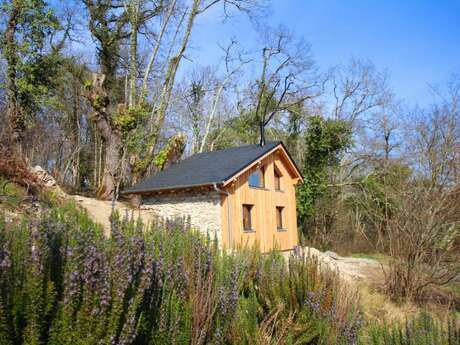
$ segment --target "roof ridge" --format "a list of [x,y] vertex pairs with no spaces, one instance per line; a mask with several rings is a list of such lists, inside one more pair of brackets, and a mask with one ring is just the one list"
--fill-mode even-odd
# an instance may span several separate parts
[[264,144],[266,145],[254,144],[247,144],[238,146],[234,146],[212,151],[205,151],[193,154],[190,156],[185,159],[187,159],[196,155],[199,155],[209,153],[220,152],[228,150],[237,149],[241,149],[250,147],[255,146],[259,146],[261,147],[276,143],[277,144],[282,143],[282,141],[280,140],[276,140],[272,141],[269,141]]

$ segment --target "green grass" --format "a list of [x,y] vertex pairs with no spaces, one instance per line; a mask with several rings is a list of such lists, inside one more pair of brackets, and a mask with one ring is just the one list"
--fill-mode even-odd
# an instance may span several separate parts
[[372,322],[368,324],[360,339],[359,344],[366,345],[456,345],[460,344],[460,327],[458,320],[454,314],[447,314],[442,320],[434,317],[426,311],[422,312],[407,319],[405,323],[385,323]]
[[448,284],[447,283],[446,288],[456,295],[460,297],[460,282],[452,282]]
[[20,207],[20,205],[27,197],[27,191],[23,187],[9,181],[0,176],[0,205],[8,209],[16,208]]

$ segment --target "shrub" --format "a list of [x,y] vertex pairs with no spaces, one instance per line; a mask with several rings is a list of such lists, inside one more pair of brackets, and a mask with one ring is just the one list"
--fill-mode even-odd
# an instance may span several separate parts
[[264,256],[255,250],[243,250],[235,254],[223,254],[212,240],[192,231],[186,219],[159,223],[146,228],[139,222],[113,217],[111,238],[105,238],[102,229],[91,222],[85,214],[78,211],[71,205],[60,209],[53,209],[36,220],[25,221],[19,225],[0,224],[0,344],[153,344],[356,344],[361,324],[361,315],[355,295],[349,293],[332,272],[320,271],[316,261],[297,252],[286,262],[277,252]]

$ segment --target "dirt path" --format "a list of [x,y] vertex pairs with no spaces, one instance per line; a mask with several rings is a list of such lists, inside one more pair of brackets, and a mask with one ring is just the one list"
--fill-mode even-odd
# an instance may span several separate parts
[[[318,258],[319,263],[336,272],[344,279],[350,282],[365,281],[374,281],[383,279],[383,273],[381,264],[376,260],[364,258],[342,257],[332,252],[323,252],[311,247],[305,247],[302,249],[306,255]],[[286,258],[290,253],[285,253]]]
[[346,257],[342,257],[338,256],[335,260],[333,257],[333,259],[339,271],[343,274],[348,276],[352,279],[357,280],[364,280],[368,281],[383,280],[383,276],[382,265],[377,260],[362,258]]
[[332,252],[322,252],[314,248],[305,247],[304,251],[310,255],[317,257],[319,262],[329,268],[337,272],[342,279],[349,283],[350,287],[358,290],[360,297],[362,309],[369,319],[381,320],[384,316],[388,320],[404,321],[407,316],[419,311],[419,307],[410,302],[398,304],[393,303],[382,291],[385,279],[383,270],[387,265],[377,260],[366,258],[346,257],[342,257]]
[[[102,225],[104,229],[104,233],[109,236],[110,232],[110,216],[112,212],[112,201],[105,201],[78,195],[72,195],[72,197],[78,205],[82,207],[87,211],[89,216],[97,223]],[[115,202],[115,208],[123,218],[126,214],[130,217],[133,216],[135,220],[141,217],[144,222],[147,223],[152,220],[152,215],[144,211],[137,210],[132,208],[128,205],[124,203],[120,202]]]

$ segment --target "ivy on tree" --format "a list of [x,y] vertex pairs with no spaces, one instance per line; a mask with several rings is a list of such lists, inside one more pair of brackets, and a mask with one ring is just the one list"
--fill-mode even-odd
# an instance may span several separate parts
[[329,169],[339,166],[340,156],[352,145],[352,130],[350,124],[346,121],[342,120],[326,119],[320,116],[311,116],[308,120],[308,127],[304,136],[305,148],[303,163],[301,170],[304,177],[304,182],[297,187],[297,209],[299,224],[303,231],[306,232],[306,226],[315,213],[315,202],[326,192],[328,185]]

